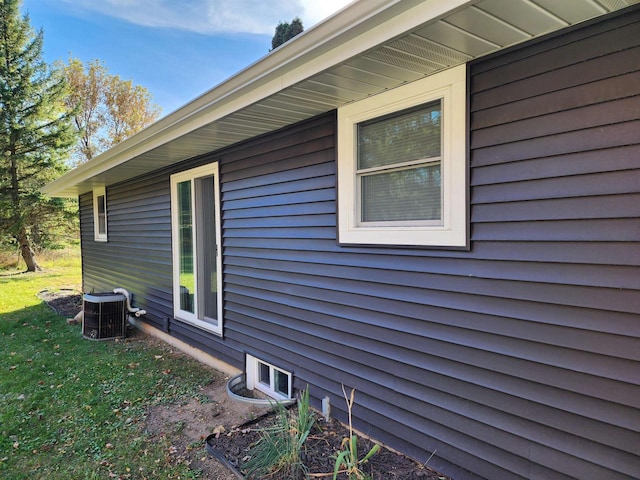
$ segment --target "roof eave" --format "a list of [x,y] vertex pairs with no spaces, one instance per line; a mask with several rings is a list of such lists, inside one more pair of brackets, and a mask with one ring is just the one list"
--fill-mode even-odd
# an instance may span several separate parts
[[473,3],[479,0],[451,0],[444,2],[437,0],[368,0],[351,3],[340,12],[308,30],[289,42],[167,116],[86,163],[79,166],[42,188],[42,192],[50,196],[75,197],[90,190],[92,178],[212,122],[232,112],[252,104],[332,66],[348,58],[368,50],[376,45],[400,35],[407,30]]

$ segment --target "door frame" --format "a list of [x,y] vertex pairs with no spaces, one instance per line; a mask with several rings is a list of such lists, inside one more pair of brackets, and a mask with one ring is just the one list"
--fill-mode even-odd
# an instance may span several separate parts
[[[174,174],[170,176],[171,194],[172,262],[172,274],[174,318],[221,336],[223,332],[223,322],[222,261],[219,172],[218,162],[215,162]],[[200,307],[197,298],[200,286],[198,281],[199,273],[198,251],[202,246],[198,247],[198,223],[199,213],[194,184],[195,179],[212,175],[214,184],[215,245],[217,312],[216,323],[204,320],[204,316],[199,311]],[[193,241],[192,246],[195,292],[194,313],[181,309],[180,298],[181,292],[179,267],[180,263],[178,203],[178,184],[187,181],[191,181],[191,220]]]

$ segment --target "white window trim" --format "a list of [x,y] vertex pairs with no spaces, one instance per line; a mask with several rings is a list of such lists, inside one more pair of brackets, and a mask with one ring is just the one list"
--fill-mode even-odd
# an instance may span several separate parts
[[[217,162],[171,175],[171,206],[172,250],[173,268],[172,266],[174,317],[177,319],[213,333],[222,336],[223,332],[222,278],[222,259],[221,234],[219,175],[218,164]],[[179,246],[177,184],[186,180],[190,180],[209,175],[213,175],[215,179],[214,192],[216,211],[216,220],[215,231],[217,248],[216,253],[217,270],[216,275],[216,280],[218,296],[217,309],[217,325],[199,319],[196,313],[188,312],[180,309],[180,287],[179,260],[180,251]],[[194,276],[196,283],[196,291],[198,290],[197,281],[198,276],[196,271]],[[197,270],[196,254],[194,255],[194,263]],[[193,225],[195,235],[196,224]],[[194,188],[191,195],[195,194]],[[192,203],[195,207],[194,198]]]
[[[466,65],[461,65],[434,75],[342,107],[338,111],[338,224],[339,242],[345,244],[417,246],[438,246],[463,247],[467,245],[467,193],[466,170]],[[441,176],[443,201],[442,208],[442,221],[437,225],[408,225],[404,222],[398,222],[391,225],[362,225],[360,221],[358,187],[356,179],[357,157],[357,125],[362,122],[426,103],[437,99],[442,99],[442,145]]]
[[[108,240],[108,218],[107,205],[106,188],[103,186],[99,187],[95,187],[93,190],[93,205],[94,227],[94,241],[107,242]],[[105,219],[105,232],[100,234],[99,230],[99,222],[98,203],[98,199],[101,195],[104,199]]]
[[[245,371],[246,377],[246,386],[248,390],[252,390],[256,389],[277,400],[288,400],[292,398],[293,393],[292,374],[265,361],[248,354],[246,356],[246,367]],[[288,376],[288,396],[284,395],[276,391],[274,386],[275,380],[274,371],[278,371]],[[259,364],[263,364],[269,367],[271,384],[268,386],[259,381]]]

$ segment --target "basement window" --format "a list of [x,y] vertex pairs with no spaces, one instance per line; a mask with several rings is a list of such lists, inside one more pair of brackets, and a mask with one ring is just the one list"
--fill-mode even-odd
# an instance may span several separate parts
[[342,107],[338,111],[338,194],[340,207],[338,211],[339,242],[345,244],[401,245],[463,247],[467,245],[466,114],[466,67],[462,65]]
[[278,400],[286,400],[292,398],[292,374],[273,365],[250,355],[246,355],[246,385],[249,390],[256,389]]
[[93,189],[93,203],[94,225],[94,240],[99,241],[106,242],[108,238],[107,233],[107,214],[106,193],[104,185],[103,187],[98,187]]

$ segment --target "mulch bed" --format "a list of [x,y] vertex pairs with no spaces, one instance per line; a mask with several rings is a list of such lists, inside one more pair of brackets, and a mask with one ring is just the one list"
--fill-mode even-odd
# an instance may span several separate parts
[[[336,455],[341,449],[341,441],[349,435],[348,427],[333,419],[328,423],[323,420],[317,420],[305,444],[303,460],[313,478],[332,479]],[[207,442],[209,452],[237,471],[242,471],[242,465],[249,459],[251,446],[260,440],[261,430],[272,425],[274,420],[274,414],[268,414],[226,432],[209,436]],[[450,480],[449,478],[424,465],[419,463],[408,457],[382,447],[361,469],[375,480],[391,480],[395,479],[410,480]],[[363,437],[358,437],[358,451],[362,456],[372,448],[373,442]],[[257,478],[253,480],[271,480],[275,478],[286,480],[276,474]],[[337,477],[342,480],[347,478],[346,474],[341,474]]]
[[48,290],[43,290],[38,293],[38,297],[45,302],[59,315],[72,318],[83,309],[83,295],[74,290],[61,289],[61,290],[53,292]]

